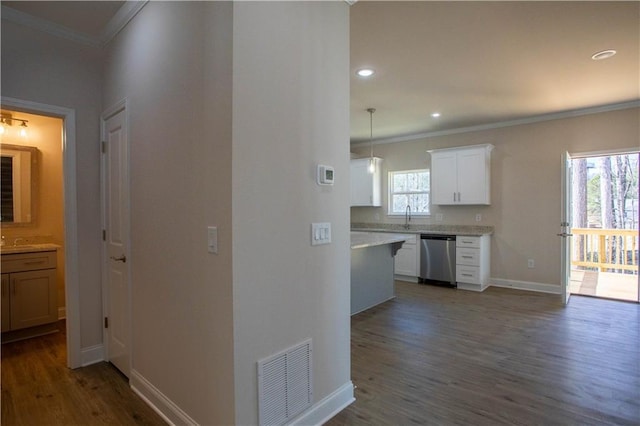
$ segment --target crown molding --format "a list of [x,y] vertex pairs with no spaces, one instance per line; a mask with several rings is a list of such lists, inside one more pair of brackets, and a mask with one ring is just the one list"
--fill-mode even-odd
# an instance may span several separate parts
[[376,145],[414,141],[416,140],[457,134],[489,130],[554,120],[607,112],[640,107],[640,100],[633,101],[566,111],[555,113],[545,114],[519,119],[479,125],[439,131],[422,133],[396,137],[375,139],[372,141],[364,141],[351,144],[350,147],[357,147],[371,144]]
[[93,47],[101,47],[100,41],[95,38],[79,32],[70,29],[64,26],[28,14],[3,5],[1,8],[2,20],[6,20],[65,39],[73,41],[77,43]]
[[149,0],[135,1],[127,0],[108,23],[101,34],[100,41],[102,45],[106,45],[128,24],[131,19],[136,16],[139,11],[147,4]]
[[1,8],[2,19],[12,22],[59,37],[81,44],[93,47],[102,47],[110,42],[148,2],[149,0],[138,1],[132,0],[127,0],[108,23],[98,38],[90,36],[81,32],[73,30],[67,27],[31,15],[3,5]]

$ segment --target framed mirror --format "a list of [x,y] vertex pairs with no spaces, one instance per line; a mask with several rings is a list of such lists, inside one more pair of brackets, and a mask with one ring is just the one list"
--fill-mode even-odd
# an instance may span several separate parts
[[26,226],[35,225],[36,215],[36,205],[38,152],[38,148],[6,144],[0,144],[0,155],[1,159],[0,172],[1,200],[0,223],[4,226]]

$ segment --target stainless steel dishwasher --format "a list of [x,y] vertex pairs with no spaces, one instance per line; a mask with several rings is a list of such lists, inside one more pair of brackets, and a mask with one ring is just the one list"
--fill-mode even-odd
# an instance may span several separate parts
[[420,278],[421,282],[430,281],[445,283],[456,286],[456,235],[443,235],[421,234],[420,261]]

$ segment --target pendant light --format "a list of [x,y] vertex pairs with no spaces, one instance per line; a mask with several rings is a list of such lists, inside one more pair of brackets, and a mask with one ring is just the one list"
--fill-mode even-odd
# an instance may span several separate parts
[[370,158],[369,163],[368,172],[372,174],[375,173],[375,167],[376,169],[375,161],[373,155],[373,135],[372,131],[373,125],[373,113],[377,110],[374,108],[368,108],[367,111],[370,115]]

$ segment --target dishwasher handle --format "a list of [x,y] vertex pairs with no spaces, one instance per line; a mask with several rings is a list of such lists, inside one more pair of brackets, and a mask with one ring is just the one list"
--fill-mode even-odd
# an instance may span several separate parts
[[421,234],[420,238],[422,239],[420,240],[432,240],[451,241],[455,241],[457,236],[453,235],[441,235],[425,234]]

